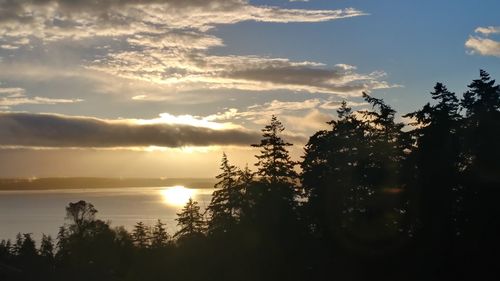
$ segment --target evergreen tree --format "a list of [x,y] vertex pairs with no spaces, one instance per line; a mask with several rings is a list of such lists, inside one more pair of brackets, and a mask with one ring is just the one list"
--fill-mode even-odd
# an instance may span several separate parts
[[243,170],[237,170],[237,182],[239,189],[241,193],[240,202],[239,204],[241,209],[240,212],[240,220],[247,214],[249,213],[255,202],[253,202],[251,195],[253,186],[255,186],[254,174],[249,168],[247,164]]
[[165,224],[161,222],[162,221],[158,219],[156,223],[152,228],[151,245],[152,248],[161,248],[167,246],[169,242],[170,238],[166,230],[165,225]]
[[213,192],[211,201],[207,209],[211,219],[208,222],[208,234],[227,233],[232,228],[233,228],[238,220],[241,211],[242,193],[239,187],[238,180],[238,172],[236,167],[230,164],[225,153],[224,152],[220,169],[223,172],[215,177],[220,180],[215,185],[215,191]]
[[254,219],[268,225],[272,228],[279,228],[285,224],[293,224],[296,218],[298,190],[297,182],[298,180],[298,175],[294,168],[297,163],[291,160],[287,147],[292,146],[292,144],[284,141],[281,136],[285,129],[282,123],[273,115],[269,124],[262,129],[262,138],[259,144],[254,144],[251,146],[260,148],[259,154],[255,156],[258,160],[256,164],[257,168],[256,174],[258,183],[252,185],[248,195],[254,203]]
[[243,222],[249,231],[261,242],[255,250],[269,253],[264,257],[259,259],[257,267],[273,269],[260,278],[288,279],[295,278],[300,267],[294,265],[300,263],[300,255],[305,245],[300,243],[304,238],[305,230],[299,218],[299,196],[298,175],[294,168],[298,164],[291,160],[288,149],[292,144],[283,140],[282,135],[285,129],[282,123],[273,115],[269,124],[262,129],[262,138],[259,144],[251,145],[259,149],[259,154],[255,156],[258,160],[256,164],[257,168],[255,175],[255,181],[248,186],[245,195],[245,200],[250,204],[248,209],[244,213]]
[[23,236],[21,246],[18,250],[18,256],[21,257],[34,257],[38,255],[38,252],[36,248],[35,242],[29,233],[24,233]]
[[395,122],[395,117],[396,111],[382,100],[372,97],[366,93],[362,93],[364,98],[372,107],[373,111],[360,111],[364,118],[365,130],[366,135],[365,138],[369,145],[368,163],[365,167],[364,174],[367,183],[378,191],[382,188],[401,188],[401,177],[400,172],[406,156],[406,150],[411,147],[411,142],[409,136],[402,131],[404,124],[399,122]]
[[488,268],[494,268],[495,253],[500,252],[500,243],[498,239],[500,232],[500,221],[497,216],[500,212],[500,208],[497,201],[500,196],[500,98],[500,85],[495,84],[495,80],[491,79],[488,73],[481,70],[479,79],[474,80],[469,86],[469,90],[465,93],[461,103],[466,112],[463,128],[463,156],[465,160],[462,166],[465,193],[464,198],[464,215],[462,220],[465,227],[464,236],[466,243],[467,255],[481,257],[469,262],[476,265],[477,271],[488,272]]
[[392,248],[400,236],[402,219],[400,209],[403,207],[398,196],[402,187],[400,172],[405,155],[404,148],[408,146],[406,137],[402,131],[403,124],[395,122],[395,111],[381,100],[364,93],[365,100],[372,106],[373,110],[360,111],[355,115],[345,101],[337,111],[338,117],[330,122],[331,129],[318,132],[310,138],[302,164],[302,183],[308,197],[306,204],[306,212],[311,232],[326,246],[353,253],[383,252]]
[[17,233],[16,235],[15,242],[13,246],[13,253],[17,256],[19,256],[20,255],[23,243],[23,235],[21,233]]
[[495,85],[495,80],[492,80],[487,72],[481,70],[479,79],[474,80],[469,86],[469,90],[464,95],[461,104],[466,109],[465,130],[465,152],[468,162],[465,167],[469,173],[482,182],[499,183],[500,179],[499,173],[500,165],[498,160],[500,156],[500,149],[497,148],[500,141],[500,85]]
[[[54,246],[53,240],[51,236],[43,234],[39,251],[39,254],[41,258],[40,263],[41,261],[41,266],[39,274],[43,275],[42,276],[52,277],[53,274],[55,269],[55,265]],[[42,278],[39,279],[43,279],[43,277]]]
[[134,229],[132,235],[134,241],[136,245],[140,248],[146,248],[149,244],[149,230],[147,226],[142,222],[138,222],[134,227]]
[[180,229],[175,233],[174,237],[180,240],[198,237],[202,236],[204,231],[204,221],[203,216],[200,212],[200,207],[198,206],[198,202],[194,201],[190,198],[189,200],[183,208],[181,213],[177,213],[177,217],[176,220]]
[[305,148],[305,155],[301,166],[303,171],[301,179],[308,198],[306,205],[307,216],[311,229],[315,235],[323,239],[330,240],[335,236],[343,236],[342,232],[346,227],[346,219],[349,220],[350,214],[363,208],[353,208],[365,199],[365,196],[355,196],[354,191],[364,188],[362,172],[363,166],[366,161],[366,153],[368,147],[365,137],[366,128],[364,123],[358,120],[344,101],[337,111],[338,119],[327,122],[332,126],[331,130],[319,131],[311,137]]
[[69,233],[68,229],[64,226],[60,226],[57,237],[57,241],[56,245],[57,247],[57,251],[55,256],[57,261],[62,262],[68,257],[69,253],[69,242],[70,244],[69,237]]
[[7,240],[2,239],[2,240],[0,243],[0,262],[5,262],[11,259],[12,253],[13,252],[12,245],[10,240],[11,239]]
[[54,256],[54,245],[52,237],[49,234],[48,236],[44,234],[43,234],[39,251],[41,256],[48,259],[52,259]]
[[413,199],[420,223],[421,234],[419,232],[420,244],[419,248],[426,259],[426,269],[435,270],[437,266],[442,266],[452,253],[452,249],[456,234],[463,233],[457,224],[460,207],[459,203],[461,198],[460,172],[461,159],[460,154],[460,125],[461,117],[459,109],[459,101],[455,94],[451,92],[441,83],[437,83],[431,95],[436,102],[433,106],[428,102],[421,110],[404,115],[415,120],[413,124],[416,128],[411,133],[416,141],[416,145],[412,152],[411,158],[414,165],[415,185],[416,190],[412,193],[419,195]]
[[256,174],[261,178],[259,179],[272,185],[277,184],[286,183],[295,184],[298,175],[294,169],[296,163],[292,161],[286,148],[293,145],[293,144],[284,141],[280,136],[285,129],[282,123],[273,115],[271,119],[270,124],[265,126],[262,130],[263,136],[259,144],[254,144],[251,146],[260,148],[260,155],[255,156],[259,161],[255,164],[258,168]]

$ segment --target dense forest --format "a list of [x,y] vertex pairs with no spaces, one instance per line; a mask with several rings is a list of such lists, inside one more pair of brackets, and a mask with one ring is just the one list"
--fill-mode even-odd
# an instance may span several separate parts
[[89,202],[82,201],[71,203],[66,207],[67,224],[61,227],[56,238],[44,236],[38,247],[30,234],[19,234],[15,241],[1,241],[0,246],[0,280],[243,280],[500,280],[499,261],[500,245],[500,87],[484,70],[478,79],[471,82],[463,96],[458,96],[438,82],[431,93],[432,101],[417,111],[404,115],[411,124],[397,122],[396,111],[382,100],[364,93],[363,97],[370,106],[369,110],[353,111],[345,101],[337,111],[338,117],[328,123],[331,127],[310,137],[300,162],[292,161],[287,148],[292,145],[283,139],[284,125],[274,116],[263,129],[261,142],[253,145],[258,151],[255,169],[234,167],[224,153],[211,202],[206,210],[201,210],[197,202],[190,200],[177,216],[178,232],[169,234],[160,219],[152,228],[139,221],[131,233],[121,227],[115,228],[96,218],[97,209]]

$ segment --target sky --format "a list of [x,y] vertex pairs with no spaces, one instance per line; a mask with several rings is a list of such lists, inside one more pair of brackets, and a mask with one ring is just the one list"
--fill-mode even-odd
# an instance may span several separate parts
[[118,177],[211,177],[217,174],[222,152],[227,152],[230,161],[240,166],[248,164],[252,168],[257,150],[249,145],[258,142],[261,130],[275,113],[287,128],[284,137],[295,145],[290,151],[298,161],[310,134],[329,127],[326,122],[335,118],[335,111],[344,99],[355,110],[368,108],[361,98],[362,91],[385,100],[402,115],[418,109],[429,101],[429,93],[436,82],[443,82],[460,96],[471,81],[479,76],[479,68],[488,71],[493,78],[500,79],[500,2],[496,0],[469,1],[461,0],[376,0],[311,0],[307,1],[271,0],[264,1],[230,0],[0,0],[0,177],[95,176]]

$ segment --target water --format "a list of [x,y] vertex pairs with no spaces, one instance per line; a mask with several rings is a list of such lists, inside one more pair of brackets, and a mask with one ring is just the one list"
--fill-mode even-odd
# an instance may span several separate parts
[[98,211],[97,218],[102,220],[111,222],[112,227],[117,226],[123,226],[128,230],[132,230],[135,223],[142,221],[148,225],[153,225],[159,219],[166,223],[168,232],[173,235],[177,228],[175,219],[177,214],[182,208],[184,203],[190,197],[199,202],[200,207],[203,211],[210,201],[212,189],[192,189],[180,187],[167,187],[157,188],[143,187],[141,188],[78,189],[56,190],[22,191],[0,191],[0,239],[13,239],[18,232],[25,233],[32,233],[34,238],[39,241],[43,233],[56,237],[59,227],[68,222],[65,218],[65,208],[69,202],[84,200],[93,204]]

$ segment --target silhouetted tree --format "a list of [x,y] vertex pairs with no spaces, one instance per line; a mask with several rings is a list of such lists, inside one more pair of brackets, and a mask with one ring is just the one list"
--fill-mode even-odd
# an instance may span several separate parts
[[238,181],[238,171],[236,167],[230,164],[225,153],[224,152],[220,168],[222,173],[215,177],[220,180],[215,185],[215,189],[212,195],[211,201],[207,209],[210,217],[207,230],[209,234],[219,234],[226,233],[234,227],[238,220],[241,211],[242,195]]
[[350,199],[360,202],[366,199],[367,194],[360,196],[354,196],[357,189],[364,189],[363,180],[363,166],[367,160],[366,154],[369,148],[366,139],[366,126],[364,122],[358,120],[345,101],[337,111],[338,119],[330,121],[331,130],[320,131],[313,135],[306,146],[304,159],[302,163],[302,183],[308,197],[306,208],[311,229],[313,233],[323,239],[331,240],[335,237],[343,237],[342,231],[347,225],[345,220],[348,219],[348,214],[354,212],[354,201],[349,203]]
[[18,234],[13,246],[9,240],[0,242],[0,281],[46,280],[105,281],[192,280],[416,280],[498,280],[497,259],[500,249],[500,208],[498,202],[500,190],[500,87],[482,70],[479,79],[473,81],[461,101],[441,83],[437,83],[431,96],[434,101],[405,116],[413,119],[414,128],[407,132],[396,116],[396,111],[381,99],[363,93],[364,99],[371,108],[355,112],[343,101],[329,129],[318,132],[309,138],[301,165],[302,173],[298,176],[288,150],[291,144],[282,139],[285,127],[274,115],[262,131],[262,140],[253,146],[259,148],[256,174],[246,167],[242,170],[230,164],[225,153],[222,158],[221,169],[211,202],[206,212],[210,214],[207,226],[197,202],[190,199],[177,216],[179,231],[175,232],[176,244],[171,241],[164,223],[158,220],[152,229],[139,222],[131,234],[123,227],[113,227],[95,216],[97,211],[93,205],[84,201],[70,203],[66,208],[67,223],[59,229],[56,249],[50,236],[43,235],[39,250],[30,234]]
[[239,205],[241,209],[240,212],[240,219],[250,212],[250,210],[253,206],[255,202],[254,203],[251,195],[253,186],[255,186],[256,182],[254,177],[254,173],[250,170],[247,164],[243,170],[238,169],[237,174],[237,184],[241,193],[240,201]]
[[23,241],[23,237],[21,233],[17,233],[16,236],[15,241],[13,247],[13,253],[16,255],[20,255],[21,249],[22,249]]
[[153,226],[151,234],[151,247],[154,248],[161,248],[167,246],[169,242],[170,238],[166,230],[165,225],[165,224],[161,222],[162,221],[158,219],[155,225]]
[[43,234],[41,242],[39,251],[40,259],[40,279],[43,279],[45,277],[48,279],[53,279],[53,276],[55,269],[54,245],[53,240],[50,235]]
[[461,104],[466,109],[465,130],[465,150],[467,161],[465,168],[467,173],[484,183],[493,183],[497,184],[500,180],[499,172],[499,165],[500,149],[498,149],[498,144],[500,140],[500,85],[495,85],[495,80],[492,80],[487,72],[480,70],[480,79],[475,80],[468,86],[469,90],[464,95]]
[[[461,103],[466,112],[463,128],[463,152],[465,161],[462,167],[465,190],[464,201],[464,216],[462,220],[465,227],[464,234],[466,253],[470,264],[474,264],[475,271],[491,275],[496,255],[500,252],[500,241],[498,237],[500,233],[500,222],[498,218],[500,211],[498,200],[500,193],[500,85],[496,84],[486,71],[481,70],[479,79],[474,80],[469,86],[469,90],[465,93]],[[498,279],[500,274],[495,274]]]
[[134,241],[136,245],[140,248],[146,248],[149,244],[149,230],[147,226],[142,222],[138,222],[134,227],[134,229],[132,235]]
[[70,203],[66,208],[66,218],[72,221],[73,223],[71,226],[71,231],[78,234],[82,234],[86,227],[94,221],[97,211],[91,203],[88,203],[82,200],[74,203]]
[[54,245],[52,237],[49,235],[47,235],[43,234],[40,247],[40,255],[45,258],[52,259],[54,256]]
[[260,178],[260,180],[265,181],[270,184],[277,184],[286,183],[295,184],[298,175],[294,169],[296,163],[292,161],[286,148],[293,145],[293,144],[286,142],[281,138],[281,134],[285,129],[282,123],[273,115],[271,119],[270,124],[265,126],[262,130],[263,136],[259,144],[254,144],[251,146],[260,148],[260,154],[255,156],[259,161],[255,164],[258,168],[256,173]]
[[[281,136],[285,129],[282,123],[273,115],[269,124],[262,129],[262,138],[259,144],[254,144],[251,146],[260,148],[259,154],[255,156],[258,160],[256,164],[257,168],[256,174],[259,185],[255,185],[249,192],[255,202],[262,205],[256,209],[261,208],[267,214],[259,219],[269,218],[276,215],[275,220],[272,224],[289,219],[296,210],[297,206],[298,186],[297,188],[298,175],[294,168],[297,163],[291,160],[287,147],[292,146],[292,144],[284,141]],[[283,212],[289,212],[286,216]],[[275,210],[273,213],[271,209]]]
[[417,191],[411,192],[418,195],[414,200],[421,224],[420,243],[419,249],[423,251],[422,255],[426,257],[426,269],[431,271],[443,266],[452,254],[452,250],[456,235],[461,233],[457,223],[458,219],[459,203],[461,197],[460,172],[461,159],[460,146],[460,124],[461,118],[458,98],[441,83],[437,83],[430,95],[437,103],[432,106],[429,102],[420,110],[403,116],[416,120],[411,124],[417,127],[410,133],[416,138],[416,146],[412,152],[412,160],[415,165],[414,175],[415,175]]
[[259,245],[255,248],[257,252],[268,252],[266,256],[259,260],[256,266],[260,268],[262,276],[255,278],[276,278],[293,279],[297,277],[297,272],[288,268],[285,264],[295,268],[293,264],[298,263],[302,245],[299,241],[304,237],[305,231],[298,216],[299,198],[298,174],[295,170],[296,162],[291,159],[288,149],[292,144],[287,142],[282,138],[285,127],[273,114],[269,124],[262,129],[262,137],[259,144],[252,144],[253,147],[259,148],[259,152],[255,157],[257,158],[255,180],[248,188],[245,197],[251,208],[244,212],[243,223],[250,233],[254,235],[253,239],[259,241]]
[[[364,94],[365,100],[373,107],[372,111],[361,111],[354,114],[345,101],[337,111],[337,120],[330,121],[331,129],[318,132],[310,138],[302,164],[302,183],[308,197],[305,208],[310,230],[323,246],[324,250],[322,255],[330,255],[324,251],[341,255],[346,252],[350,255],[369,259],[368,264],[376,268],[382,260],[387,259],[392,250],[398,247],[402,220],[401,216],[402,200],[398,195],[402,189],[402,181],[400,177],[402,162],[405,158],[405,147],[410,144],[401,129],[403,125],[394,121],[395,111],[381,100]],[[378,254],[385,255],[384,259],[374,259],[368,258]]]
[[8,240],[2,239],[0,243],[0,261],[4,261],[4,262],[11,258],[12,252],[13,252],[12,245],[12,244],[9,238]]
[[181,213],[177,213],[177,217],[176,220],[180,229],[175,233],[174,237],[180,240],[187,239],[195,237],[199,237],[203,235],[205,223],[202,215],[200,212],[200,207],[198,206],[198,202],[194,201],[190,198],[189,200],[183,208]]

